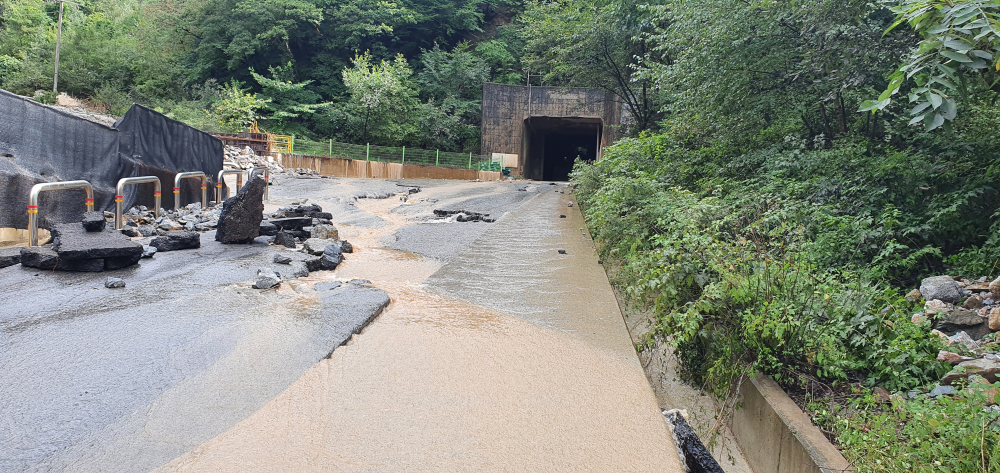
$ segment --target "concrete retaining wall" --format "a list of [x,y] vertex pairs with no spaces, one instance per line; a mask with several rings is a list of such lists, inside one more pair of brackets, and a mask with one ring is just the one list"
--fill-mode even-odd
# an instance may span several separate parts
[[283,167],[312,169],[323,175],[339,177],[362,178],[407,179],[439,179],[495,181],[503,178],[502,173],[493,171],[481,171],[470,169],[460,169],[420,165],[355,160],[344,158],[301,155],[279,155],[279,162]]
[[846,459],[774,381],[759,373],[741,387],[741,407],[733,414],[732,429],[748,463],[755,473],[825,473],[854,471]]

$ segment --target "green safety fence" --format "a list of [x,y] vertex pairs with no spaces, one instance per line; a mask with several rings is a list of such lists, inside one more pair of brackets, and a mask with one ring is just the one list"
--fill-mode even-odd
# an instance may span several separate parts
[[427,165],[454,168],[501,171],[501,163],[493,161],[492,156],[467,153],[459,153],[415,148],[349,144],[330,141],[322,142],[300,139],[294,139],[292,154],[335,157],[371,161]]

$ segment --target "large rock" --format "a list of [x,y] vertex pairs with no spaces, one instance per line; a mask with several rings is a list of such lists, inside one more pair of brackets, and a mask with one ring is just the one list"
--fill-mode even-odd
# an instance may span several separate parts
[[98,272],[104,270],[104,259],[65,260],[60,258],[57,252],[47,245],[39,247],[24,247],[20,248],[20,260],[22,266],[46,270],[53,270],[87,272]]
[[90,211],[92,212],[85,212],[82,219],[81,223],[86,232],[100,232],[105,230],[107,222],[102,212]]
[[994,294],[1000,294],[1000,277],[998,277],[998,278],[989,283],[988,287],[990,292]]
[[104,270],[115,270],[125,268],[136,264],[144,257],[145,251],[136,255],[120,257],[110,257],[104,259]]
[[989,316],[989,320],[988,324],[990,329],[994,331],[1000,331],[1000,307],[997,307],[990,310]]
[[278,233],[280,229],[276,226],[268,221],[263,221],[260,223],[259,236],[274,236]]
[[266,181],[259,176],[254,176],[236,195],[223,203],[223,209],[219,219],[215,240],[225,243],[251,243],[260,233],[260,225],[263,219],[263,194],[267,185]]
[[3,249],[0,249],[0,268],[2,268],[18,264],[20,263],[21,255],[20,248],[7,248]]
[[56,251],[60,259],[67,260],[76,260],[114,258],[131,258],[142,254],[142,245],[133,241],[119,232],[87,232],[82,225],[76,223],[55,225],[50,229],[53,238],[52,249]]
[[266,221],[281,230],[297,230],[301,231],[305,227],[312,225],[312,218],[298,217],[292,218],[273,218]]
[[269,268],[260,268],[257,272],[257,278],[253,287],[259,289],[268,289],[278,285],[281,283],[281,279],[274,271]]
[[196,232],[178,231],[168,231],[165,235],[156,237],[151,241],[149,246],[157,249],[157,252],[161,252],[200,248],[200,234]]
[[336,245],[339,247],[339,243],[337,240],[327,239],[309,238],[304,242],[303,251],[309,254],[318,256],[323,254],[327,246]]
[[919,291],[927,301],[936,299],[950,303],[957,303],[963,296],[962,289],[954,279],[947,275],[943,276],[938,276],[922,279]]
[[942,384],[950,385],[957,381],[967,379],[970,375],[975,374],[984,377],[989,383],[993,383],[997,382],[1000,371],[1000,362],[983,358],[959,363],[954,371],[946,375],[941,381]]
[[311,231],[311,237],[319,239],[326,239],[339,240],[339,232],[334,226],[330,225],[322,224],[318,224],[320,225],[315,225]]
[[296,242],[295,237],[288,233],[284,231],[279,231],[274,237],[274,244],[283,246],[292,249],[296,248]]
[[989,326],[987,318],[981,316],[976,312],[963,309],[956,309],[956,310],[938,315],[934,328],[948,335],[953,335],[961,331],[965,332],[974,340],[978,340],[991,332]]

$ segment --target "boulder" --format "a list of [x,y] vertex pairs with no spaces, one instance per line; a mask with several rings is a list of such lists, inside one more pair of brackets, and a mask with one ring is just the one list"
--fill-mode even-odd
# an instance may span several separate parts
[[158,250],[154,247],[146,245],[144,245],[143,248],[142,258],[152,258]]
[[989,283],[988,287],[989,291],[990,292],[994,294],[1000,294],[1000,277],[998,277],[998,278]]
[[286,255],[284,255],[280,253],[277,253],[273,255],[273,261],[274,263],[283,264],[289,264],[292,262],[292,258]]
[[936,314],[940,312],[947,312],[953,309],[954,306],[941,301],[936,299],[932,300],[927,300],[924,305],[925,315],[930,316]]
[[38,247],[24,247],[20,248],[20,260],[22,266],[46,270],[53,270],[87,272],[99,272],[104,270],[104,259],[99,259],[65,260],[60,258],[57,252],[47,245]]
[[[915,289],[911,291],[905,296],[905,299],[911,302],[915,302],[921,300],[923,297],[921,293],[918,289]],[[565,216],[561,216],[562,219]]]
[[281,230],[301,230],[305,227],[312,225],[312,219],[305,217],[297,217],[293,218],[273,218],[268,220],[269,223]]
[[90,211],[84,213],[81,223],[86,232],[101,232],[105,230],[107,222],[103,213],[101,212]]
[[997,307],[990,310],[988,318],[988,324],[990,329],[994,331],[1000,331],[1000,307]]
[[337,229],[331,225],[321,224],[313,227],[310,238],[339,240],[339,233]]
[[339,242],[343,253],[353,253],[353,245],[347,241],[343,240]]
[[323,254],[327,246],[339,244],[336,240],[312,238],[309,238],[304,242],[303,251],[312,255],[319,255]]
[[931,300],[935,299],[950,303],[955,303],[963,297],[962,289],[952,277],[948,276],[936,276],[923,279],[920,286],[920,292],[926,300]]
[[108,277],[105,282],[105,288],[123,288],[127,285],[123,279],[111,277]]
[[977,310],[983,307],[984,305],[983,299],[978,295],[972,295],[963,303],[962,307],[969,310]]
[[119,231],[124,235],[128,237],[136,237],[141,236],[137,228],[129,225],[126,225]]
[[251,243],[260,233],[260,225],[263,219],[263,195],[267,185],[266,181],[259,176],[255,176],[246,183],[235,196],[225,201],[219,220],[215,239],[223,243]]
[[1000,375],[1000,361],[985,359],[977,359],[959,363],[954,370],[946,375],[941,381],[942,384],[950,385],[958,381],[967,379],[971,375],[975,374],[981,376],[986,379],[988,383],[994,383],[998,381],[998,375]]
[[14,265],[19,264],[21,259],[21,253],[20,248],[6,248],[4,249],[0,249],[0,268],[2,268]]
[[274,237],[274,244],[283,246],[292,249],[296,248],[296,242],[295,237],[288,233],[284,231],[279,231]]
[[975,312],[962,309],[957,309],[953,311],[939,314],[935,324],[935,329],[949,335],[953,335],[961,331],[965,332],[974,340],[978,340],[990,333],[988,319]]
[[259,235],[264,236],[274,236],[278,233],[280,229],[274,224],[267,221],[262,221],[260,224]]
[[954,365],[961,363],[961,362],[973,360],[973,358],[967,357],[954,353],[942,350],[938,354],[936,359],[940,362],[948,363]]
[[149,246],[157,249],[158,252],[173,251],[179,250],[200,248],[200,234],[195,232],[179,231],[169,231],[165,235],[156,237],[151,241]]
[[260,268],[257,272],[257,278],[253,287],[259,289],[268,289],[276,286],[281,283],[281,278],[272,270],[268,268]]
[[142,254],[142,245],[133,241],[119,232],[86,232],[81,224],[57,224],[50,229],[53,238],[52,249],[58,253],[58,257],[62,260],[84,260],[110,258],[133,258]]

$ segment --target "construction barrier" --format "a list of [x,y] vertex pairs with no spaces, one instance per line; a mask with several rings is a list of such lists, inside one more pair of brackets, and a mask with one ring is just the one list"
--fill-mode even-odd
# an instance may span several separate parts
[[503,174],[498,171],[483,171],[472,169],[463,169],[411,164],[380,162],[293,154],[280,156],[279,163],[285,168],[301,168],[315,170],[319,175],[353,178],[414,179],[442,179],[496,181],[503,179]]

